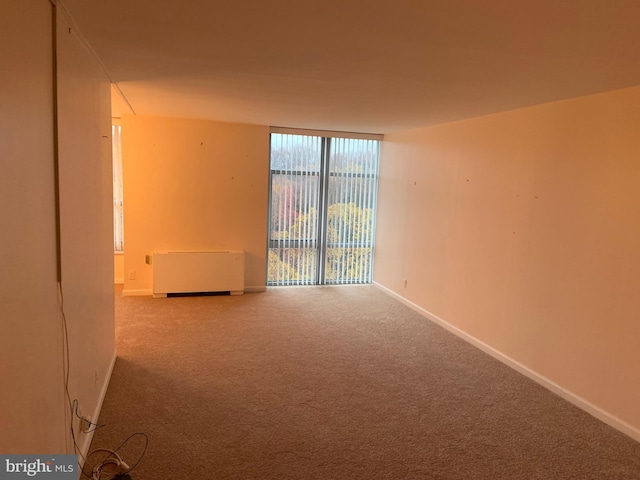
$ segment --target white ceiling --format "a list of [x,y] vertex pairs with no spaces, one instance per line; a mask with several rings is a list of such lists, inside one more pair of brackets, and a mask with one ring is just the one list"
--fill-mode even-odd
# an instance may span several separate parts
[[63,0],[63,5],[137,114],[198,118],[232,122],[334,130],[380,133],[430,125],[640,84],[640,0],[278,0]]

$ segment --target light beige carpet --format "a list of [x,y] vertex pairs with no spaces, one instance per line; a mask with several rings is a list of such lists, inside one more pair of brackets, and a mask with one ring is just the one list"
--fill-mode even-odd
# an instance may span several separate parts
[[[372,286],[280,288],[237,297],[155,298],[117,296],[117,361],[99,422],[107,425],[95,433],[92,447],[115,447],[133,432],[145,432],[150,440],[145,457],[131,475],[133,479],[410,479],[640,479],[640,444],[626,437],[413,312]],[[142,443],[136,440],[121,450],[128,464],[134,463]]]

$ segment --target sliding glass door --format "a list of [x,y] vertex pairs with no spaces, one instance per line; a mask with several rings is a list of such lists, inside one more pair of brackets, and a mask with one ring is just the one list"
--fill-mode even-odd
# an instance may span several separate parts
[[379,141],[371,138],[350,138],[279,133],[272,133],[271,137],[268,278],[268,285],[293,285],[371,283],[379,148]]

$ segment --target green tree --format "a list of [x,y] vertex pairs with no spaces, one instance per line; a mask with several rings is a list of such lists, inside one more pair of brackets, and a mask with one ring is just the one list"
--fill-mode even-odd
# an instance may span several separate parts
[[339,203],[329,206],[328,213],[327,241],[328,245],[327,251],[325,276],[327,281],[342,282],[357,281],[363,278],[368,278],[371,266],[371,247],[367,246],[373,241],[373,210],[369,208],[362,208],[354,203]]
[[[373,241],[373,210],[369,208],[362,208],[354,203],[337,203],[329,206],[327,214],[327,248],[325,277],[330,282],[347,282],[369,277],[371,265],[371,247],[367,246]],[[316,249],[300,248],[283,248],[277,252],[272,249],[269,254],[269,280],[274,281],[278,279],[297,281],[301,280],[312,282],[315,275]],[[286,238],[308,240],[316,238],[317,228],[317,210],[313,207],[306,213],[299,214],[287,231],[280,233],[278,238]]]

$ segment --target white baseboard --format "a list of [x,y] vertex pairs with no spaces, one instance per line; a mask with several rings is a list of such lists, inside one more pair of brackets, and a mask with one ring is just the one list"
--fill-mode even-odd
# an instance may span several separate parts
[[266,286],[245,286],[244,291],[246,293],[254,293],[265,292],[266,290]]
[[392,290],[376,282],[372,282],[376,287],[395,299],[406,305],[429,320],[437,324],[496,359],[568,401],[579,408],[640,443],[640,429],[615,416],[531,369],[462,330],[398,294]]
[[[117,351],[114,351],[114,353],[103,382],[96,407],[91,417],[92,421],[97,423],[108,388],[113,370],[117,357]],[[84,461],[89,452],[94,433],[93,428],[89,433],[82,435],[82,439],[78,446],[79,448],[79,460],[81,464],[81,468],[84,464]]]
[[143,289],[133,290],[129,289],[127,290],[123,290],[122,295],[123,296],[152,296],[153,294],[152,290],[150,289]]

